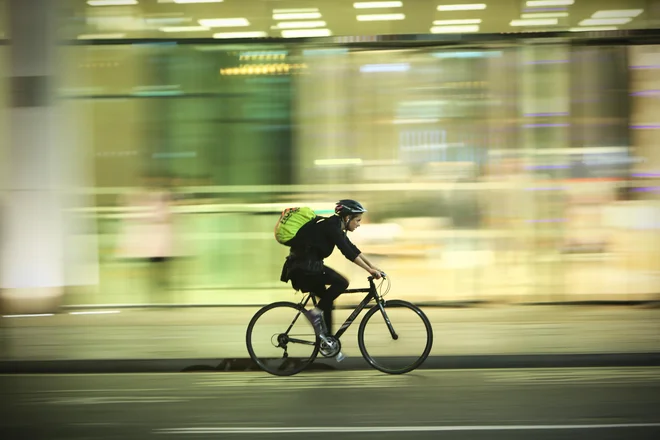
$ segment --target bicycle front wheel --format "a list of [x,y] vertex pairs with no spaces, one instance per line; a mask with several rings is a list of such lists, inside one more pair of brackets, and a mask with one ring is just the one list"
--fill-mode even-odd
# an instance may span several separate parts
[[299,373],[315,360],[319,351],[320,340],[313,326],[303,313],[304,309],[301,305],[290,302],[276,302],[260,309],[253,317],[248,326],[246,334],[246,344],[251,359],[262,369],[271,374],[281,376],[287,376]]
[[428,319],[421,309],[409,302],[398,300],[390,300],[376,305],[367,312],[360,325],[358,332],[358,342],[361,353],[367,362],[373,367],[385,373],[392,374],[401,374],[409,372],[419,367],[426,359],[430,353],[433,342],[433,334],[432,327]]

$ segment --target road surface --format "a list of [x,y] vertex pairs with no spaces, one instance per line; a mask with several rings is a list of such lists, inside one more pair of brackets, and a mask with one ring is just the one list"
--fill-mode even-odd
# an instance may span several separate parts
[[7,440],[23,438],[38,439],[261,439],[388,439],[515,440],[520,439],[660,439],[660,367],[626,368],[579,368],[486,370],[422,370],[401,376],[391,376],[372,371],[309,372],[288,378],[273,377],[261,372],[222,373],[34,375],[0,375],[1,402],[0,439]]

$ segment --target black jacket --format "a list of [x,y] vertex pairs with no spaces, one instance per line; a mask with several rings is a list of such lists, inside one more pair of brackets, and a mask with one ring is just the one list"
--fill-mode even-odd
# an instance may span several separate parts
[[296,256],[303,256],[318,260],[323,260],[331,255],[336,246],[348,260],[354,261],[361,252],[350,240],[342,229],[341,220],[339,216],[335,215],[328,218],[309,222],[303,226],[289,243],[292,253]]

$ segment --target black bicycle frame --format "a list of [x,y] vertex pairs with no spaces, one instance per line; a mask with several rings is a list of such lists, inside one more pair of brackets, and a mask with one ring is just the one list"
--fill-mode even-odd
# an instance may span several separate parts
[[[379,303],[376,287],[372,277],[367,277],[371,287],[367,288],[348,289],[341,293],[368,293],[361,302],[341,326],[334,336],[337,340],[340,338],[355,320],[361,312],[365,309],[372,299]],[[313,304],[316,305],[316,300],[313,295],[310,294],[306,301],[302,304],[305,306],[311,297],[312,298]],[[391,332],[393,332],[389,323],[389,319],[387,319]]]

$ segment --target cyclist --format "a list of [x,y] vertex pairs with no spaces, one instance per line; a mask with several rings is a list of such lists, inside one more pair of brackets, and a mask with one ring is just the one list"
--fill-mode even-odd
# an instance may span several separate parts
[[334,215],[328,218],[318,218],[302,226],[290,243],[291,249],[283,268],[282,281],[291,280],[294,289],[309,292],[320,299],[316,307],[306,313],[307,317],[326,343],[328,334],[332,335],[332,312],[334,300],[348,288],[349,282],[346,278],[324,264],[323,260],[331,255],[336,246],[345,257],[368,272],[376,279],[380,279],[382,271],[373,265],[348,238],[347,232],[356,230],[360,225],[363,213],[368,211],[356,200],[344,199],[336,203]]

